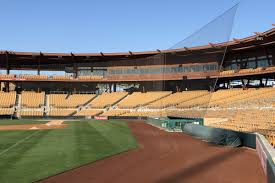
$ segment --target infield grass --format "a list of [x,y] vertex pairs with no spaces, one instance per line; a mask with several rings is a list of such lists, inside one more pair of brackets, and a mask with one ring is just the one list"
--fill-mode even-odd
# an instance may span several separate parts
[[[18,183],[25,182],[31,182],[39,180],[91,162],[129,150],[137,147],[136,141],[131,132],[126,122],[108,120],[110,121],[87,121],[65,122],[69,124],[69,127],[62,129],[57,129],[33,131],[0,131],[0,182],[14,182]],[[33,121],[16,121],[20,124],[37,123]],[[9,123],[14,124],[14,119],[13,121],[9,121]],[[5,122],[0,121],[1,125]]]

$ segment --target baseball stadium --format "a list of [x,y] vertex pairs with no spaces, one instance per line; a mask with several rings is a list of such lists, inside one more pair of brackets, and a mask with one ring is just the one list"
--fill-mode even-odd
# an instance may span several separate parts
[[[0,86],[0,182],[96,182],[138,183],[143,182],[169,183],[178,182],[194,183],[199,182],[228,182],[271,183],[275,182],[275,33],[275,24],[270,25],[270,29],[242,38],[230,38],[238,3],[182,41],[167,49],[158,49],[151,51],[141,51],[85,53],[72,52],[68,53],[0,50]],[[217,31],[217,26],[223,27]]]

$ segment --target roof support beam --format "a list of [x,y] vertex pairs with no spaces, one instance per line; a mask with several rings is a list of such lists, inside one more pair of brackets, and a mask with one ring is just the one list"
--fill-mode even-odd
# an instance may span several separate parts
[[40,69],[41,60],[43,56],[42,52],[40,52],[38,59],[37,71],[37,75],[40,75],[40,73],[41,67]]
[[6,70],[7,68],[6,74],[10,74],[9,61],[9,55],[8,51],[5,52],[6,64]]
[[208,44],[213,48],[216,48],[215,44],[211,43]]
[[233,41],[239,44],[240,43],[241,43],[243,42],[239,39],[233,38]]

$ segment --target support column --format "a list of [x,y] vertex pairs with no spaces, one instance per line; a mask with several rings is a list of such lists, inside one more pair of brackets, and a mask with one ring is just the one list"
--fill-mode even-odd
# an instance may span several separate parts
[[176,85],[176,92],[179,92],[179,87],[180,86]]
[[263,86],[263,82],[261,77],[260,80],[260,86]]
[[78,76],[78,68],[76,64],[75,63],[75,58],[73,53],[71,53],[71,60],[73,64],[73,66],[74,78],[77,78]]
[[9,82],[5,82],[5,91],[8,92],[9,92]]
[[250,79],[248,79],[246,86],[246,88],[248,88],[250,83]]
[[109,84],[109,91],[111,94],[112,90],[112,84]]
[[40,64],[42,55],[41,51],[38,59],[37,73],[37,75],[40,75]]
[[9,56],[7,51],[5,52],[6,62],[6,67],[7,71],[6,69],[6,74],[9,75],[10,73],[9,59]]
[[265,85],[266,87],[268,83],[268,78],[266,78]]
[[116,92],[117,90],[117,84],[115,82],[113,86],[113,91]]

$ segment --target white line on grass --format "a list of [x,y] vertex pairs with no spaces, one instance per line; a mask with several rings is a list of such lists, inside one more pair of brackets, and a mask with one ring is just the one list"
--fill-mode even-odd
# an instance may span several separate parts
[[38,130],[28,136],[18,141],[14,144],[9,147],[1,152],[0,151],[0,156],[1,156],[5,153],[9,151],[9,150],[13,148],[24,141],[31,138],[33,136],[41,130]]

